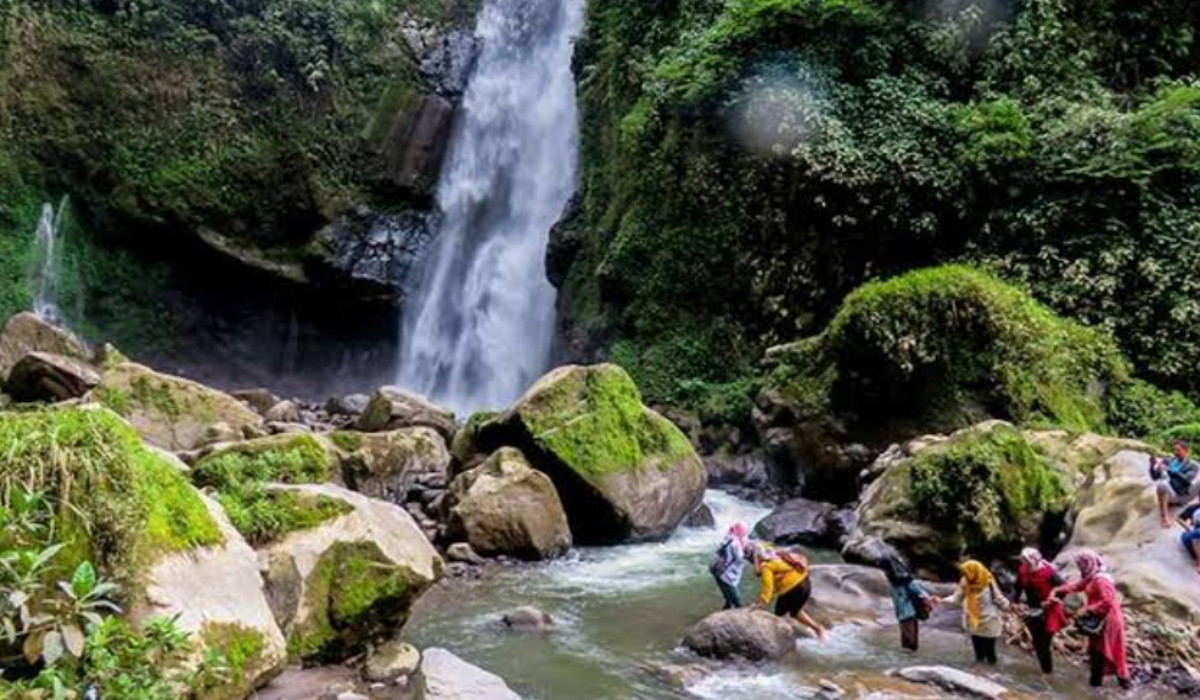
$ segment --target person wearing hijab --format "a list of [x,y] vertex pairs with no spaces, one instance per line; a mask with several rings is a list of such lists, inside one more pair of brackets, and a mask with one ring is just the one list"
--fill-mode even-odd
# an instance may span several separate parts
[[743,604],[738,589],[744,570],[748,545],[748,527],[739,521],[731,526],[717,551],[716,556],[710,566],[710,570],[724,599],[724,609],[741,608]]
[[931,606],[933,599],[927,591],[917,583],[907,564],[896,554],[886,554],[880,558],[878,565],[887,578],[896,616],[899,622],[902,648],[916,652],[919,645],[919,621]]
[[1051,599],[1051,592],[1066,582],[1036,548],[1025,548],[1021,553],[1012,603],[1024,604],[1023,614],[1025,623],[1030,633],[1033,647],[1041,669],[1046,674],[1053,673],[1052,646],[1053,637],[1065,622],[1065,615],[1060,604]]
[[1089,682],[1092,687],[1101,687],[1105,675],[1115,675],[1123,688],[1128,688],[1131,684],[1126,652],[1125,625],[1122,607],[1112,577],[1106,573],[1103,559],[1092,550],[1081,550],[1075,554],[1075,562],[1080,574],[1080,579],[1057,587],[1051,593],[1055,598],[1081,592],[1086,596],[1086,603],[1080,612],[1080,616],[1090,616],[1103,622],[1095,634],[1089,633],[1089,643],[1088,647],[1090,674]]
[[761,578],[762,589],[757,607],[765,609],[774,597],[778,595],[774,611],[777,616],[793,618],[813,631],[819,640],[825,640],[825,629],[805,612],[804,608],[812,593],[812,583],[810,575],[810,566],[806,556],[784,549],[776,550],[774,558],[767,559],[760,555],[755,558],[755,571]]
[[977,663],[997,664],[996,643],[1003,630],[1001,611],[1009,608],[1008,601],[1000,592],[990,571],[981,563],[975,560],[967,560],[960,564],[961,579],[955,592],[942,601],[954,605],[961,604],[963,609],[962,619],[964,630],[970,635]]

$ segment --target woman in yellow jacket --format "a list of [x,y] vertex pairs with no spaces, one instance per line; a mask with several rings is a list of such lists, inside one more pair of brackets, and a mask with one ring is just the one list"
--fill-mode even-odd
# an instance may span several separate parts
[[755,570],[761,579],[761,591],[758,607],[765,609],[776,594],[775,615],[791,617],[813,630],[819,640],[824,640],[825,630],[803,610],[812,593],[809,564],[806,557],[781,549],[769,555],[759,550],[755,556]]

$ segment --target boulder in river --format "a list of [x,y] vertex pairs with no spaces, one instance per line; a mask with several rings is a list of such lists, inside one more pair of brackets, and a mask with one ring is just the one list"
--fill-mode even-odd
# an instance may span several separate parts
[[897,674],[902,678],[911,682],[935,685],[951,692],[989,700],[1000,700],[1013,694],[1006,687],[988,679],[953,668],[944,666],[914,666],[901,669]]
[[756,524],[753,531],[754,537],[778,544],[790,545],[833,546],[829,519],[837,509],[835,505],[801,498],[796,498],[783,503]]
[[445,496],[447,536],[452,539],[465,539],[475,551],[486,556],[507,555],[536,560],[556,558],[570,549],[572,539],[566,515],[554,485],[545,474],[533,469],[519,450],[512,448],[500,448],[482,465],[461,474],[450,484]]
[[62,401],[81,397],[101,382],[100,374],[84,361],[67,356],[41,352],[31,352],[14,365],[3,385],[4,391],[16,401],[27,402],[43,401],[52,402]]
[[434,404],[424,397],[395,387],[385,386],[375,392],[356,423],[357,429],[364,432],[379,432],[401,428],[422,426],[434,429],[448,442],[452,439],[456,426],[454,414]]
[[1095,468],[1079,492],[1074,506],[1072,535],[1065,550],[1057,559],[1061,569],[1070,565],[1073,552],[1080,548],[1092,548],[1104,557],[1128,605],[1158,617],[1161,622],[1200,624],[1200,589],[1195,571],[1195,564],[1181,544],[1179,528],[1160,528],[1154,487],[1148,476],[1149,451],[1128,449],[1119,452]]
[[174,451],[194,450],[203,444],[206,432],[214,424],[223,423],[244,435],[263,433],[263,419],[244,403],[225,393],[186,379],[157,372],[145,366],[126,361],[107,371],[99,385],[87,395],[90,399],[111,409],[126,419],[148,443]]
[[714,613],[703,619],[689,630],[683,641],[684,645],[701,656],[719,658],[741,657],[753,661],[781,658],[795,649],[796,629],[792,621],[765,611],[744,609],[734,609]]
[[697,508],[690,513],[682,524],[684,527],[714,529],[716,526],[715,516],[710,506],[705,503],[701,503]]
[[410,644],[397,641],[390,641],[372,650],[368,656],[363,669],[364,678],[369,682],[376,683],[387,683],[412,674],[419,668],[421,656],[420,652]]
[[284,625],[291,657],[308,662],[338,662],[361,650],[368,644],[401,628],[414,601],[442,575],[442,561],[410,516],[398,506],[363,496],[330,484],[271,487],[305,496],[340,500],[352,508],[350,512],[301,531],[292,532],[258,550],[276,614]]
[[85,344],[68,331],[45,321],[31,312],[21,312],[9,318],[0,332],[0,383],[4,380],[15,365],[30,352],[43,352],[83,360],[88,359],[88,351]]
[[502,678],[468,663],[446,650],[439,648],[430,648],[423,651],[421,664],[414,683],[417,700],[520,700],[520,696],[509,688]]
[[665,539],[701,502],[706,484],[705,469],[687,437],[669,421],[642,404],[639,390],[626,372],[614,364],[561,367],[540,378],[511,409],[480,427],[480,442],[492,450],[506,445],[519,448],[534,467],[550,475],[564,504],[576,542],[597,544]]
[[547,613],[533,606],[522,606],[506,612],[501,619],[508,628],[526,631],[544,631],[554,626],[553,618]]

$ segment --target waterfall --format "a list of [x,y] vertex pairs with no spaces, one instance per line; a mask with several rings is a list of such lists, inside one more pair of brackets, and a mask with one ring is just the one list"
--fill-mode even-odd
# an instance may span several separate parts
[[65,323],[59,307],[59,299],[62,263],[62,242],[60,238],[63,217],[68,205],[68,198],[64,196],[57,209],[49,202],[43,204],[36,230],[32,277],[34,292],[33,311],[40,319],[57,324]]
[[583,23],[583,0],[487,0],[478,18],[475,33],[481,47],[452,136],[448,158],[438,186],[437,201],[441,214],[437,240],[421,264],[419,283],[406,308],[400,347],[399,384],[420,392],[462,414],[483,408],[499,408],[513,401],[547,368],[553,335],[555,291],[546,278],[544,260],[548,235],[575,190],[578,141],[578,118],[571,62],[574,43]]

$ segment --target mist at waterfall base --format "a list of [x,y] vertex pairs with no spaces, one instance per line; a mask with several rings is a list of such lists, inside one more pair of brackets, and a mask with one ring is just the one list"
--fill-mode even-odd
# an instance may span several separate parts
[[[564,559],[543,563],[500,567],[478,579],[446,579],[419,599],[401,636],[421,648],[438,645],[504,678],[522,697],[534,700],[783,700],[827,697],[818,686],[823,678],[851,687],[853,673],[878,675],[889,669],[922,664],[947,664],[991,677],[1015,690],[1049,698],[1089,698],[1085,670],[1063,660],[1047,684],[1029,653],[1002,644],[1000,663],[995,669],[972,668],[970,647],[951,614],[952,629],[921,628],[921,650],[916,656],[901,650],[896,626],[868,627],[849,625],[834,627],[825,643],[801,640],[795,655],[778,663],[728,664],[683,689],[663,680],[654,668],[700,661],[679,647],[687,628],[721,606],[721,597],[707,568],[726,529],[735,522],[756,523],[769,509],[712,489],[705,495],[717,521],[717,529],[682,528],[665,542],[601,548],[576,548]],[[522,605],[534,605],[554,617],[554,627],[544,634],[507,631],[501,620],[502,613]],[[748,568],[742,582],[743,599],[751,602],[759,587],[752,570]],[[815,562],[837,562],[836,552],[812,551]]]
[[583,21],[583,0],[489,0],[479,15],[475,32],[482,48],[464,98],[438,188],[441,223],[437,241],[422,265],[417,293],[406,305],[400,348],[398,383],[432,398],[463,415],[482,408],[499,408],[512,403],[547,367],[553,338],[555,291],[546,278],[544,263],[548,236],[575,190],[578,142],[578,116],[570,58]]

